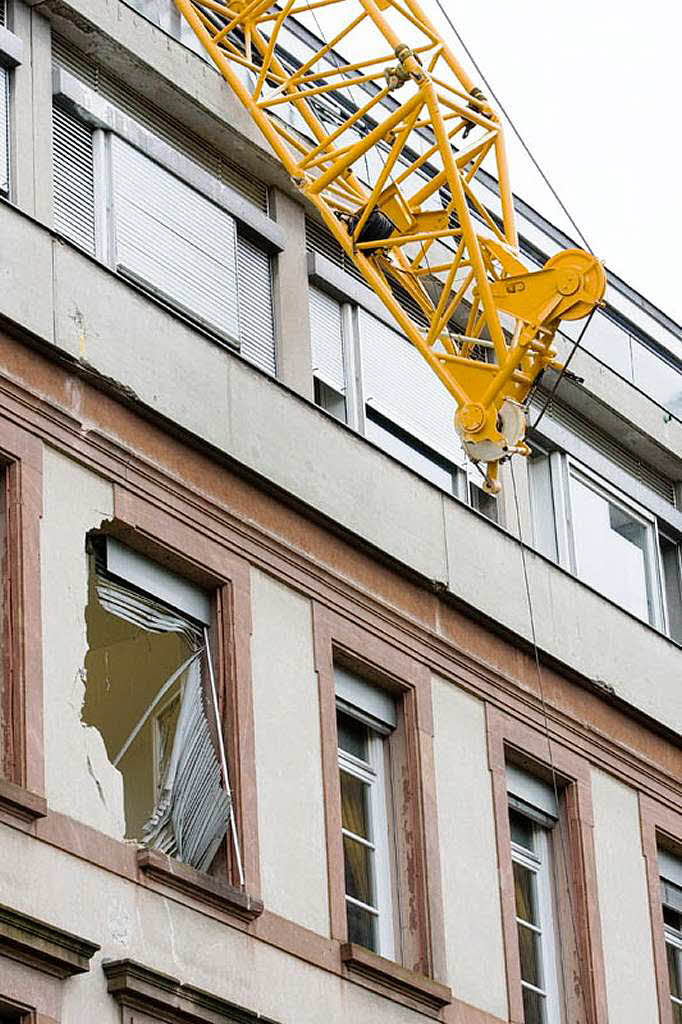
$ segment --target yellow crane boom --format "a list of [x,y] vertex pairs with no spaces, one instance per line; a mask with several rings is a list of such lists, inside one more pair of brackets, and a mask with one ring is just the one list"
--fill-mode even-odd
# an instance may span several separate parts
[[[486,488],[496,493],[498,461],[517,453],[526,455],[524,403],[541,372],[550,365],[559,368],[553,343],[560,320],[586,317],[603,298],[606,282],[603,266],[590,254],[574,248],[554,255],[541,270],[528,271],[520,257],[501,120],[414,0],[207,0],[174,0],[178,8],[268,142],[298,189],[316,208],[326,226],[456,401],[455,426],[470,459],[487,464]],[[310,17],[332,25],[329,40],[319,39],[302,59],[292,56],[293,23]],[[484,166],[499,183],[499,210],[481,199],[476,173]],[[405,293],[419,306],[422,316],[410,315]],[[359,55],[354,61],[340,57],[341,53]]]

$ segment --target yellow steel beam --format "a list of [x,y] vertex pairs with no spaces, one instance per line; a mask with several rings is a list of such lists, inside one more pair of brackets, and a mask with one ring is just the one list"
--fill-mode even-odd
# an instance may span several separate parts
[[[521,260],[502,127],[499,118],[415,0],[261,0],[174,0],[178,8],[299,189],[455,400],[455,425],[470,458],[487,463],[490,490],[497,490],[497,462],[515,453],[525,454],[523,405],[541,371],[557,362],[553,341],[560,319],[586,316],[603,298],[606,274],[597,259],[577,249],[558,254],[541,271],[528,271]],[[313,20],[324,37],[302,63],[292,67],[289,31],[296,16]],[[499,183],[499,206],[482,193],[477,173],[484,166]],[[396,295],[396,282],[418,303],[430,326],[414,320]],[[337,120],[333,128],[320,118],[321,108],[331,95]],[[319,19],[331,18],[325,32]]]

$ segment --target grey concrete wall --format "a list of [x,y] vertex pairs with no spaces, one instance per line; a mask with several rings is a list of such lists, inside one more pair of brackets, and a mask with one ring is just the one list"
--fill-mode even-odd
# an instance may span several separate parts
[[440,677],[433,677],[434,749],[446,943],[448,981],[458,998],[505,1019],[508,1011],[497,858],[490,772],[488,768],[484,705]]
[[609,1020],[616,1022],[654,1022],[659,1020],[645,869],[642,852],[637,793],[600,771],[592,771],[592,790],[594,814],[594,837]]
[[81,724],[81,710],[85,693],[84,659],[87,647],[85,611],[88,597],[88,580],[85,535],[113,515],[113,489],[110,484],[46,446],[44,454],[44,509],[41,524],[41,559],[43,638],[45,783],[48,802],[51,809],[68,815],[116,838],[123,838],[125,831],[122,776],[109,762],[103,740],[97,729]]
[[251,575],[253,632],[252,641],[255,749],[262,898],[270,910],[328,937],[330,931],[321,752],[319,705],[313,655],[311,602],[254,568]]
[[273,189],[270,196],[271,208],[276,220],[285,233],[286,243],[284,251],[278,256],[275,283],[275,315],[278,339],[277,358],[277,375],[283,382],[303,396],[312,399],[313,387],[306,252],[305,219],[303,208],[279,189]]

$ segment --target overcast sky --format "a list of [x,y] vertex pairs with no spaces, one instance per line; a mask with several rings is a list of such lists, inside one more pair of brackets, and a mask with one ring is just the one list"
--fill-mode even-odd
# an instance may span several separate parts
[[[682,324],[682,187],[681,182],[682,130],[679,106],[682,101],[682,8],[678,0],[647,0],[646,4],[613,0],[576,0],[563,4],[537,0],[443,0],[443,4],[492,86],[594,250],[606,265],[676,320]],[[513,190],[560,226],[574,234],[530,163],[507,130]],[[432,0],[420,0],[459,57],[462,52]]]

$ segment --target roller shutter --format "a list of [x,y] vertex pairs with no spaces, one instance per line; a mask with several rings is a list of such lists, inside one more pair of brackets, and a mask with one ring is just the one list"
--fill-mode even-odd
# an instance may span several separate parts
[[202,324],[229,340],[236,341],[239,336],[236,239],[235,222],[231,216],[116,136],[111,136],[115,261],[116,270],[146,287]]
[[261,369],[274,376],[276,371],[275,332],[274,328],[271,263],[269,254],[248,238],[240,235],[238,240],[240,349],[242,354]]
[[454,428],[455,402],[416,349],[403,337],[381,321],[360,309],[358,314],[365,402],[412,436],[452,462],[461,465],[464,461],[463,452]]
[[343,342],[341,304],[321,290],[311,286],[309,290],[309,305],[311,332],[313,373],[315,377],[339,393],[345,393],[345,378],[343,354]]
[[95,210],[93,156],[93,133],[91,127],[57,107],[53,107],[54,210],[55,229],[91,254],[95,254]]

